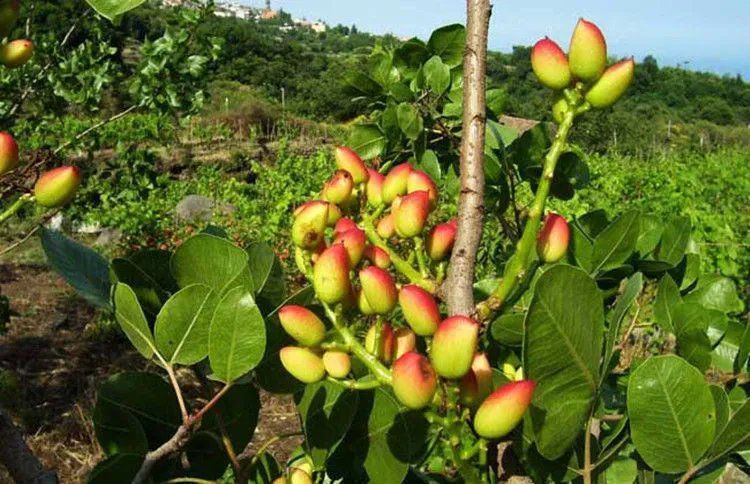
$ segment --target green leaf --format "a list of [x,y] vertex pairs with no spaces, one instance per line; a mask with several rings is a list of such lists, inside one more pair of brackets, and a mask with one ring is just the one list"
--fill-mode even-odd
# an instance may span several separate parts
[[451,80],[450,69],[445,63],[444,64],[438,55],[432,57],[424,64],[423,69],[427,86],[438,96],[442,95],[448,88]]
[[93,422],[95,434],[98,442],[105,454],[109,456],[121,453],[127,453],[145,456],[148,449],[148,441],[143,427],[137,418],[130,412],[103,399],[98,399],[93,412]]
[[296,397],[297,409],[301,419],[305,435],[305,447],[316,469],[323,469],[328,458],[336,449],[348,431],[357,409],[357,392],[347,390],[339,385],[327,382],[322,382],[305,386],[304,392]]
[[111,21],[144,3],[146,0],[86,0],[99,14]]
[[[358,411],[352,422],[352,426],[343,444],[339,448],[329,465],[328,472],[332,474],[344,467],[345,482],[369,482],[373,484],[390,484],[403,481],[408,471],[410,463],[416,462],[423,453],[427,435],[427,423],[419,412],[404,412],[393,395],[386,390],[380,388],[372,392],[359,392],[359,400]],[[355,475],[359,479],[351,480]],[[367,476],[362,476],[363,471]]]
[[258,390],[251,384],[239,384],[232,387],[205,416],[201,425],[201,429],[212,432],[220,437],[222,427],[226,432],[234,449],[238,449],[239,453],[251,441],[257,425],[261,404]]
[[715,435],[720,435],[723,430],[725,429],[730,417],[731,409],[730,409],[728,396],[722,387],[715,385],[710,385],[709,388],[710,389],[716,411],[716,424]]
[[219,436],[209,432],[200,431],[195,433],[185,447],[184,451],[187,460],[190,464],[189,470],[185,473],[189,476],[212,481],[220,478],[224,473],[229,462],[224,446]]
[[151,359],[153,355],[157,352],[153,336],[144,314],[140,306],[135,292],[126,284],[118,283],[115,288],[113,298],[115,316],[122,329],[137,351],[147,359]]
[[659,246],[655,254],[655,259],[666,262],[673,266],[677,265],[683,258],[689,241],[692,229],[690,219],[686,217],[677,217],[670,221],[664,229]]
[[[487,109],[497,117],[502,115],[508,95],[504,89],[488,89],[486,92],[486,101]],[[504,146],[508,146],[512,141],[518,137],[518,132],[512,128],[504,125],[500,125],[503,133]]]
[[409,103],[400,103],[397,108],[397,117],[399,126],[406,137],[411,140],[416,140],[422,133],[424,129],[423,120],[419,112],[415,106]]
[[663,328],[668,331],[674,333],[675,329],[673,319],[673,314],[675,310],[682,302],[682,298],[675,282],[670,275],[666,274],[662,278],[659,283],[657,290],[657,294],[654,303],[654,315],[657,323]]
[[594,239],[591,262],[593,267],[591,274],[604,270],[616,268],[624,264],[631,256],[635,250],[639,232],[639,213],[635,211],[630,211],[623,214],[616,219]]
[[416,75],[420,67],[429,56],[425,43],[419,39],[413,38],[401,44],[394,52],[393,61],[394,66],[399,70],[404,78],[409,79]]
[[387,145],[387,139],[385,135],[377,125],[373,124],[360,124],[354,126],[348,138],[347,145],[361,156],[365,160],[369,160],[381,156],[385,150]]
[[213,373],[213,377],[227,384],[241,377],[257,366],[263,358],[266,342],[266,332],[263,318],[250,293],[244,288],[238,287],[229,291],[217,305],[210,327],[208,348],[209,352],[209,359]]
[[612,462],[606,469],[605,473],[607,484],[630,484],[636,481],[638,473],[637,463],[635,460],[619,455]]
[[711,354],[713,367],[727,373],[739,373],[747,358],[746,354],[742,355],[743,345],[743,340],[747,338],[747,334],[750,333],[750,326],[733,320],[728,322],[727,330],[718,344],[713,349]]
[[284,271],[280,261],[276,256],[272,248],[267,244],[262,242],[252,244],[246,249],[249,259],[248,263],[253,281],[256,298],[257,303],[262,310],[264,314],[269,312],[276,308],[282,302],[286,296],[286,287]]
[[594,280],[581,269],[565,265],[557,265],[542,274],[536,284],[533,298],[525,320],[524,366],[529,378],[537,382],[531,415],[538,450],[546,459],[554,460],[562,456],[569,448],[580,433],[588,416],[598,390],[600,357],[603,340],[604,320],[602,296]]
[[143,455],[125,454],[116,454],[97,464],[91,471],[87,477],[87,484],[131,484],[134,478],[138,472],[144,459]]
[[510,313],[501,315],[491,323],[490,332],[492,339],[501,344],[509,346],[521,346],[523,342],[524,330],[524,314],[520,313]]
[[171,260],[171,269],[175,279],[181,288],[196,284],[206,285],[222,296],[230,289],[242,284],[240,281],[243,274],[247,275],[247,284],[249,286],[248,257],[245,251],[222,238],[207,234],[198,234],[185,241],[174,253]]
[[629,278],[621,295],[618,299],[616,304],[611,314],[605,345],[605,353],[602,366],[602,376],[608,375],[615,346],[618,344],[622,329],[622,322],[637,298],[643,289],[644,281],[643,274],[639,272]]
[[714,309],[727,313],[739,313],[743,311],[744,305],[742,301],[739,297],[734,283],[731,279],[717,275],[707,275],[700,277],[696,289],[684,297],[686,302],[695,302],[700,304],[707,308]]
[[178,404],[172,387],[158,375],[147,373],[126,372],[114,375],[108,379],[100,386],[97,396],[97,406],[106,405],[128,412],[134,416],[141,425],[146,435],[150,449],[155,449],[172,437],[179,426],[181,419]]
[[208,341],[210,324],[217,301],[217,296],[210,287],[199,284],[195,284],[186,287],[175,294],[166,302],[157,316],[154,330],[156,345],[161,354],[169,363],[174,364],[192,365],[204,359],[208,354]]
[[164,302],[168,299],[171,293],[176,292],[177,288],[176,283],[171,276],[169,265],[171,253],[164,251],[146,250],[138,252],[127,259],[114,259],[111,264],[112,271],[117,281],[127,284],[134,290],[144,311],[153,318],[159,311]]
[[632,372],[628,386],[627,403],[632,439],[640,455],[648,465],[658,472],[671,473],[683,472],[695,465],[710,446],[714,435],[716,423],[716,412],[712,395],[702,373],[679,357],[669,355],[650,358]]
[[722,431],[716,439],[709,453],[709,457],[713,458],[717,458],[737,450],[748,450],[750,442],[750,400],[748,400],[736,411]]
[[247,473],[248,482],[255,484],[271,484],[278,477],[282,475],[282,470],[275,458],[270,453],[266,452],[257,456]]
[[103,308],[111,308],[110,297],[109,265],[103,257],[91,249],[69,238],[59,232],[40,227],[40,238],[42,247],[52,268],[59,274],[75,289],[78,294],[90,303]]
[[440,56],[444,63],[452,68],[461,64],[463,60],[466,32],[464,26],[459,24],[453,24],[436,29],[431,35],[427,45],[432,54]]
[[440,165],[437,156],[434,151],[430,150],[425,150],[420,159],[419,162],[418,168],[427,173],[431,177],[433,181],[440,181],[442,173]]

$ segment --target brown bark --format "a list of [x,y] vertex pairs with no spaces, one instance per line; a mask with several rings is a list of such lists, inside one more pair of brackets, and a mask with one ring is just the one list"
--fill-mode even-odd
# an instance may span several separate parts
[[467,0],[467,32],[464,64],[463,133],[461,151],[460,174],[461,190],[458,207],[458,231],[443,292],[451,315],[472,315],[474,311],[473,285],[476,256],[481,238],[484,210],[484,157],[486,114],[486,62],[489,21],[492,7],[489,0]]
[[20,484],[54,484],[58,482],[55,472],[46,471],[27,445],[22,435],[6,412],[0,407],[0,464],[5,467],[14,481]]

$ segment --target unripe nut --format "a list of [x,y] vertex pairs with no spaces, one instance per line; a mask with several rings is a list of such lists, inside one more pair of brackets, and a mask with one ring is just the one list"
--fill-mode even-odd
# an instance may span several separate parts
[[321,380],[325,377],[325,369],[323,361],[321,357],[309,348],[294,347],[290,346],[281,349],[279,353],[280,359],[284,367],[290,374],[301,382],[309,384],[317,382]]
[[292,239],[294,244],[298,247],[308,250],[316,250],[324,240],[325,229],[328,224],[329,203],[322,201],[313,201],[305,204],[297,210],[292,227]]
[[531,403],[535,387],[535,382],[528,380],[509,383],[496,390],[481,404],[474,417],[474,429],[481,437],[489,439],[498,439],[510,433],[520,422]]
[[0,176],[14,169],[18,166],[19,156],[19,151],[17,143],[12,135],[6,132],[0,132]]
[[437,303],[434,298],[430,293],[418,286],[414,285],[404,285],[399,292],[399,304],[405,319],[414,332],[418,335],[423,336],[431,336],[436,332],[441,321],[440,313]]
[[77,167],[71,166],[62,166],[49,171],[41,175],[35,184],[34,191],[36,202],[40,205],[47,208],[57,208],[65,205],[73,199],[81,182],[80,172]]
[[431,230],[426,239],[425,246],[428,256],[433,260],[440,261],[446,258],[450,253],[454,244],[457,232],[457,222],[455,219],[446,223],[437,225]]
[[392,211],[396,231],[399,236],[406,238],[414,237],[420,234],[423,230],[429,215],[429,194],[425,191],[416,191],[400,197],[393,202]]
[[279,319],[284,330],[301,345],[310,347],[319,345],[325,338],[326,329],[324,324],[316,314],[304,307],[295,305],[288,305],[281,308],[278,313]]
[[620,99],[632,82],[634,77],[635,61],[631,58],[613,65],[606,70],[602,76],[592,87],[586,94],[586,100],[595,108],[605,108],[610,106]]
[[323,355],[323,362],[327,373],[333,378],[342,379],[347,377],[351,370],[351,358],[347,353],[339,351],[326,351]]
[[350,293],[351,289],[351,284],[349,278],[349,256],[346,249],[342,244],[335,244],[330,247],[321,253],[316,262],[313,268],[313,287],[318,298],[324,303],[333,304],[340,302],[346,298]]
[[377,314],[386,314],[392,311],[396,306],[398,295],[394,280],[386,270],[374,266],[370,266],[360,271],[359,275],[363,293],[366,298],[370,308]]
[[472,319],[464,316],[452,316],[441,323],[433,337],[432,345],[430,349],[430,359],[437,374],[445,378],[454,379],[461,378],[470,370],[477,346],[479,331],[479,324]]
[[546,217],[542,228],[537,237],[537,252],[540,259],[546,263],[554,263],[560,261],[565,255],[568,248],[570,233],[569,227],[565,219],[560,215],[553,213],[549,213]]
[[367,182],[369,178],[369,174],[365,163],[355,151],[347,147],[337,147],[335,151],[335,158],[337,167],[350,173],[355,184]]
[[391,169],[384,179],[382,190],[382,199],[384,203],[389,204],[393,202],[397,196],[405,195],[407,193],[408,185],[408,178],[413,169],[409,163],[403,163]]
[[392,370],[392,383],[394,394],[403,405],[411,409],[421,409],[430,404],[437,389],[437,377],[435,372],[427,358],[416,352],[408,352],[399,358],[394,364]]
[[34,45],[31,40],[21,39],[17,39],[4,44],[0,45],[0,61],[6,68],[17,68],[23,66],[32,57],[34,50]]
[[607,48],[605,39],[599,28],[594,24],[583,19],[579,19],[572,36],[568,54],[568,61],[571,73],[577,78],[586,82],[592,82],[598,80],[606,68],[607,54]]
[[568,59],[560,46],[549,38],[545,38],[537,42],[532,49],[531,56],[532,69],[543,86],[555,90],[560,90],[568,86],[571,82],[571,74],[568,63]]
[[370,353],[374,355],[383,362],[388,363],[392,361],[395,347],[394,333],[391,325],[387,323],[383,323],[381,327],[380,344],[376,349],[376,340],[377,326],[375,325],[371,326],[366,335],[365,342],[365,349]]

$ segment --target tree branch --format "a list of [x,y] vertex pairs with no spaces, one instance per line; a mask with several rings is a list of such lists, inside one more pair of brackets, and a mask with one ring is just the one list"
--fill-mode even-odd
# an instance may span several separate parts
[[52,471],[45,471],[42,465],[29,448],[8,414],[0,407],[0,462],[8,471],[13,479],[18,483],[49,484],[56,484],[58,480],[56,474]]
[[484,208],[484,158],[486,111],[486,65],[487,41],[491,8],[489,0],[467,0],[467,34],[464,61],[463,135],[461,151],[460,174],[461,190],[458,207],[458,226],[457,235],[444,288],[444,293],[450,314],[472,315],[474,311],[473,284],[476,256],[481,238]]

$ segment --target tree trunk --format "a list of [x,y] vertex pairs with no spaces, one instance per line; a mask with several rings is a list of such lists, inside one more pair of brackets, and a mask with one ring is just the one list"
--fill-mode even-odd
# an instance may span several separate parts
[[463,133],[461,150],[460,173],[461,190],[458,207],[458,231],[443,292],[451,315],[473,315],[475,308],[473,293],[474,271],[479,244],[481,240],[484,208],[484,159],[486,112],[486,63],[488,32],[491,7],[489,0],[467,0],[467,33],[464,63]]
[[54,484],[58,482],[54,472],[45,471],[38,459],[34,456],[8,414],[0,407],[0,463],[6,468],[13,479],[20,484]]

